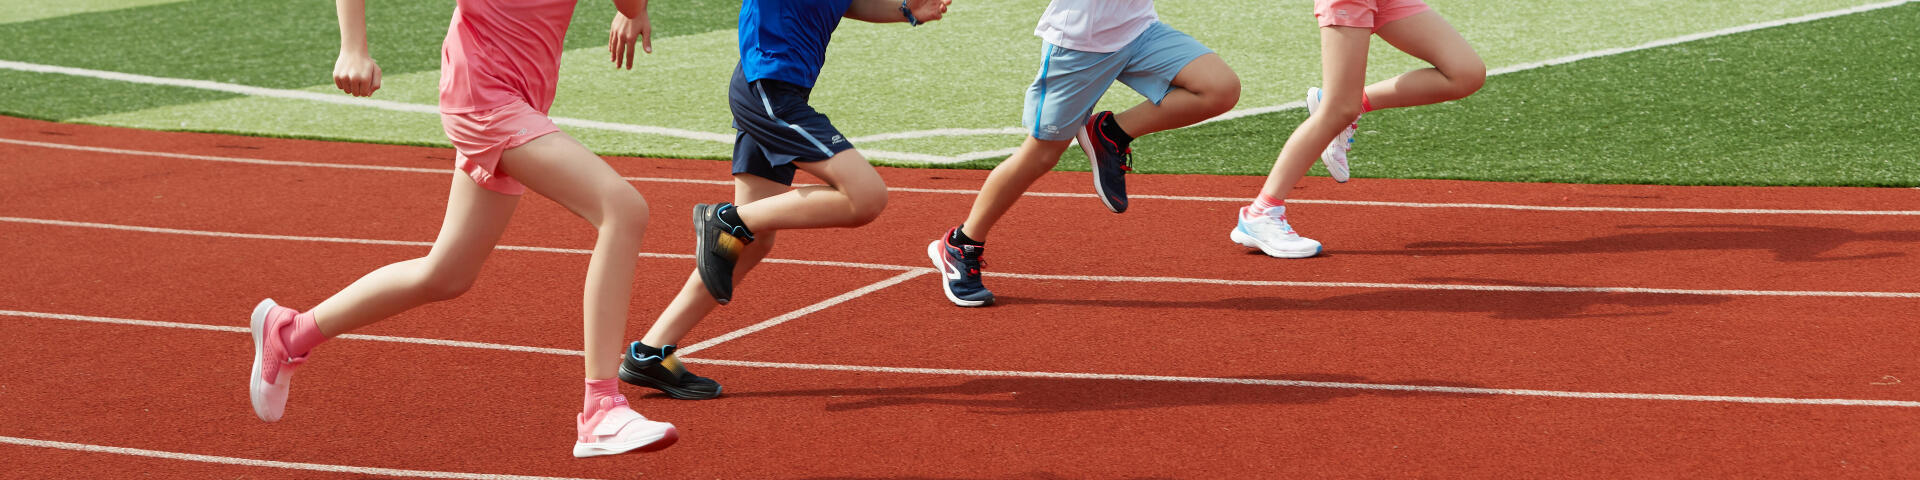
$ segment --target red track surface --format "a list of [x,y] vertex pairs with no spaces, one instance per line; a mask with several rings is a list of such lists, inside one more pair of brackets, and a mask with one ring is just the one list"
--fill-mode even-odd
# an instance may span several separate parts
[[[37,223],[25,219],[230,233],[428,242],[438,228],[449,174],[235,163],[0,143],[0,311],[0,332],[0,476],[28,478],[53,476],[320,477],[357,475],[26,446],[19,441],[59,442],[244,459],[407,470],[578,477],[849,478],[1249,478],[1295,476],[1920,476],[1920,335],[1915,335],[1912,273],[1920,269],[1920,216],[1568,211],[1337,205],[1304,200],[1717,209],[1911,210],[1920,190],[1894,189],[1599,186],[1362,179],[1345,186],[1311,177],[1290,210],[1298,225],[1330,246],[1323,257],[1286,261],[1252,254],[1226,240],[1234,202],[1139,198],[1127,215],[1108,215],[1093,198],[1028,197],[996,231],[988,272],[1104,277],[1087,279],[989,277],[1002,304],[976,311],[949,306],[928,273],[690,355],[698,359],[800,364],[804,369],[705,364],[696,369],[727,384],[727,397],[695,403],[628,390],[642,413],[680,425],[683,441],[665,452],[580,460],[568,457],[581,361],[578,356],[344,339],[326,344],[300,373],[285,421],[264,425],[248,409],[243,380],[251,352],[245,333],[46,318],[53,314],[239,327],[261,296],[306,308],[376,266],[425,253],[425,247],[216,236]],[[880,268],[766,264],[686,342],[706,340],[925,266],[924,244],[965,215],[971,195],[895,191],[888,212],[868,228],[784,233],[774,258],[883,264]],[[500,250],[468,297],[425,307],[355,333],[577,350],[584,254]],[[0,139],[204,156],[446,170],[448,150],[127,130],[0,118]],[[1234,378],[1580,392],[1576,397],[1014,375],[823,369],[822,365]],[[678,255],[692,249],[684,212],[692,203],[730,198],[728,185],[637,181],[656,213],[645,251]],[[525,202],[503,245],[590,249],[592,229],[547,200]],[[638,337],[691,269],[683,257],[644,257],[629,334]],[[1239,196],[1257,190],[1258,177],[1135,176],[1134,195]],[[726,180],[722,162],[615,158],[612,164],[628,177]],[[882,169],[893,187],[975,190],[985,171]],[[1882,407],[1618,398],[1618,393],[1898,401]],[[1500,291],[1414,288],[1436,286],[1672,288],[1691,292]],[[1035,192],[1089,192],[1086,173],[1053,173]],[[1726,291],[1895,293],[1891,296],[1763,295]],[[1200,279],[1376,284],[1230,285]],[[1109,277],[1179,277],[1149,284]]]

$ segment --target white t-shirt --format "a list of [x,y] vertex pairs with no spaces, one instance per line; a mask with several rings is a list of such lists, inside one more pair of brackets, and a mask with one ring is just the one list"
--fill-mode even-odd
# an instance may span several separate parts
[[1059,47],[1082,51],[1103,53],[1117,51],[1135,39],[1158,18],[1152,0],[1052,0],[1035,29],[1035,34],[1049,43]]

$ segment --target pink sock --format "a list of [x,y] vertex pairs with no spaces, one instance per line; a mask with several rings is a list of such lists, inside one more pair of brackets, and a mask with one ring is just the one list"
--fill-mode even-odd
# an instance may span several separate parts
[[294,316],[289,325],[282,327],[280,331],[283,343],[289,355],[295,357],[304,356],[316,346],[327,339],[319,330],[314,315],[310,312],[304,312]]
[[1269,208],[1284,206],[1284,199],[1272,197],[1262,192],[1245,211],[1249,214],[1255,215],[1264,214]]
[[583,412],[590,415],[600,409],[600,399],[619,396],[617,380],[609,378],[600,380],[586,379],[583,408]]
[[1369,97],[1363,92],[1362,101],[1362,113],[1373,111],[1375,109],[1371,106]]

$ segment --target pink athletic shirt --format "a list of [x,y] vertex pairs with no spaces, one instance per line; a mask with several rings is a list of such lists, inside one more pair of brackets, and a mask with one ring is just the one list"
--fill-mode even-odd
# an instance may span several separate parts
[[440,111],[449,114],[483,112],[522,100],[540,113],[547,113],[553,101],[564,39],[577,0],[459,0],[444,42],[440,87]]

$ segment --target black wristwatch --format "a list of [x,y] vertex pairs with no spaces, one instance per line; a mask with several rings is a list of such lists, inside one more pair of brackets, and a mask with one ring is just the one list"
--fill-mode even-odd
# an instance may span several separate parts
[[915,17],[912,12],[907,3],[907,0],[902,0],[899,8],[910,25],[917,27],[923,23]]

